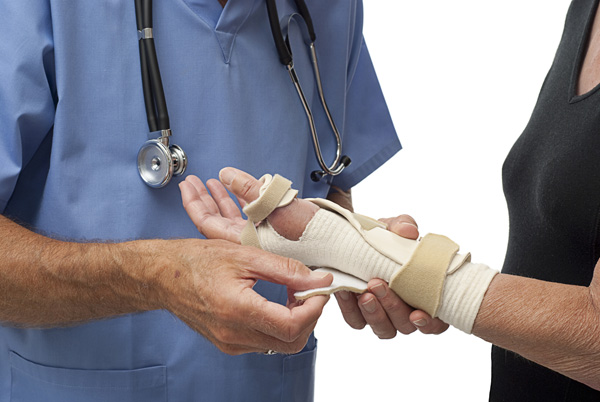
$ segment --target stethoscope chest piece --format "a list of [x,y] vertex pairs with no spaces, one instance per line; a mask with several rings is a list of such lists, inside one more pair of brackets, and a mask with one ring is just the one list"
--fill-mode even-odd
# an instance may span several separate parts
[[150,134],[160,136],[144,143],[138,152],[137,163],[139,173],[143,181],[152,188],[161,188],[168,184],[173,176],[179,176],[185,172],[187,165],[187,157],[182,148],[176,145],[170,145],[171,130],[166,101],[158,64],[158,60],[154,43],[152,25],[152,0],[135,0],[136,22],[138,33],[140,62],[144,100]]
[[177,145],[173,145],[169,146],[165,145],[161,139],[154,139],[148,141],[143,144],[138,153],[137,163],[140,176],[147,185],[154,188],[160,188],[169,183],[173,176],[177,176],[181,175],[185,172],[187,165],[187,157],[182,148]]

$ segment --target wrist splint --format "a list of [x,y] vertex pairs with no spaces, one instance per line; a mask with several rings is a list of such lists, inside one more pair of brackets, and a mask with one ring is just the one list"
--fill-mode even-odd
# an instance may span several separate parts
[[266,219],[273,210],[291,204],[298,192],[291,189],[291,182],[280,176],[264,175],[259,198],[245,207],[244,211],[249,220],[242,233],[242,244],[254,246],[276,254],[296,259],[307,265],[333,274],[335,280],[329,287],[297,292],[294,297],[301,300],[319,294],[330,294],[342,290],[362,293],[367,290],[367,282],[376,277],[388,282],[391,289],[407,303],[464,331],[470,333],[485,292],[497,272],[482,264],[470,263],[470,254],[458,254],[459,246],[445,236],[429,234],[418,241],[404,238],[389,231],[384,223],[350,211],[328,200],[322,199],[306,199],[320,207],[297,241],[287,239],[277,233]]

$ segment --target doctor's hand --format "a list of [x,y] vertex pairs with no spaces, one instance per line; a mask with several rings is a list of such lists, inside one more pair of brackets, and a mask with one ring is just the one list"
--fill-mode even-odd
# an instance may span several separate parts
[[[271,350],[281,353],[297,353],[304,347],[329,297],[320,296],[299,303],[292,297],[295,291],[329,285],[333,279],[330,274],[324,276],[309,269],[298,261],[282,257],[251,247],[247,247],[220,240],[189,239],[165,241],[151,240],[146,254],[152,262],[147,265],[144,275],[150,275],[152,287],[157,289],[158,299],[153,301],[155,308],[167,309],[196,331],[203,335],[225,353],[235,355],[252,352],[262,353]],[[287,286],[290,295],[287,307],[268,301],[252,289],[258,279]]]
[[[217,180],[208,180],[206,185],[197,177],[189,176],[180,184],[183,206],[200,232],[209,239],[223,239],[229,242],[216,242],[229,251],[214,258],[219,262],[207,268],[218,276],[229,275],[228,279],[221,279],[208,288],[218,310],[227,310],[215,313],[217,328],[205,328],[201,326],[197,329],[226,353],[235,354],[247,352],[272,350],[285,353],[295,353],[302,349],[315,326],[328,297],[321,296],[298,303],[292,295],[298,290],[328,286],[334,278],[329,274],[325,276],[311,270],[299,262],[251,247],[239,246],[242,229],[246,224],[237,205],[227,192],[226,188],[236,195],[242,206],[259,197],[259,190],[263,183],[245,172],[231,168],[225,168],[220,175],[221,182]],[[305,200],[296,200],[287,207],[278,209],[269,216],[269,221],[281,234],[291,239],[300,237],[306,225],[319,208]],[[251,289],[257,278],[288,286],[288,308],[266,301]],[[194,329],[194,322],[203,322],[192,317],[188,321]],[[264,311],[253,311],[251,307],[261,307]],[[243,327],[250,332],[241,337]],[[226,321],[219,322],[218,317],[227,317]],[[202,278],[197,281],[202,286]],[[240,295],[249,299],[244,301]],[[224,287],[228,283],[233,286]],[[223,297],[232,298],[227,301]]]
[[[439,334],[447,330],[448,325],[438,319],[434,319],[428,314],[420,310],[416,310],[409,306],[391,290],[386,282],[380,279],[372,279],[368,284],[369,291],[361,295],[345,291],[336,293],[336,298],[345,320],[353,329],[362,329],[368,324],[376,336],[382,339],[390,339],[395,337],[398,332],[406,335],[418,330],[426,334]],[[403,237],[411,239],[418,239],[419,233],[415,220],[406,214],[393,218],[379,219],[387,224],[389,230]]]

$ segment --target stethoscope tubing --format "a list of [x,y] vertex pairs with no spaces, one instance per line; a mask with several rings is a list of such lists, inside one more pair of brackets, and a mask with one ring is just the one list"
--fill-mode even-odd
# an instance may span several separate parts
[[[162,187],[168,183],[173,175],[183,175],[187,165],[187,157],[181,148],[175,145],[169,145],[169,139],[171,135],[169,115],[153,36],[152,0],[135,0],[136,24],[138,32],[140,63],[144,101],[150,133],[160,133],[160,138],[145,142],[138,154],[138,168],[143,180],[152,187]],[[324,161],[312,111],[306,99],[294,67],[292,53],[282,34],[275,0],[266,0],[270,27],[280,61],[287,69],[305,111],[309,124],[316,158],[322,170],[313,171],[310,176],[313,181],[319,181],[324,175],[337,176],[351,163],[350,157],[342,156],[342,140],[326,102],[319,69],[315,44],[316,36],[311,16],[304,0],[294,0],[299,12],[305,23],[311,42],[309,46],[313,68],[320,100],[336,140],[336,150],[334,162],[330,166]],[[168,167],[164,176],[155,176],[150,170],[161,171],[160,165],[166,163]],[[149,152],[157,152],[156,156],[148,159]]]
[[[283,65],[290,65],[293,61],[292,55],[281,32],[281,28],[275,0],[266,0],[269,21],[272,34],[280,60]],[[305,3],[303,0],[294,0],[300,14],[305,21],[310,38],[313,43],[316,39],[316,36],[311,16]]]
[[313,114],[304,94],[293,64],[293,56],[291,50],[283,37],[275,0],[266,0],[269,21],[274,41],[279,57],[280,61],[286,68],[295,87],[303,107],[308,120],[316,158],[322,170],[311,172],[311,179],[318,182],[323,176],[327,175],[334,176],[338,175],[350,164],[351,160],[346,156],[342,156],[342,140],[326,101],[322,84],[315,45],[316,37],[312,19],[304,0],[294,0],[299,12],[305,23],[311,42],[309,46],[312,64],[320,100],[328,120],[336,141],[336,154],[333,162],[330,166],[324,160],[317,132]]
[[187,156],[181,147],[170,143],[171,131],[167,105],[159,67],[157,54],[153,37],[152,0],[135,0],[136,22],[138,37],[143,94],[149,130],[151,134],[159,137],[145,142],[138,152],[138,170],[141,178],[149,187],[158,188],[166,186],[174,176],[181,176],[187,168]]
[[[151,132],[170,129],[170,122],[167,105],[158,62],[157,54],[153,36],[146,38],[141,38],[139,41],[141,70],[144,99],[150,133]],[[137,28],[139,32],[143,32],[148,29],[152,30],[153,26],[152,15],[152,0],[135,0]]]

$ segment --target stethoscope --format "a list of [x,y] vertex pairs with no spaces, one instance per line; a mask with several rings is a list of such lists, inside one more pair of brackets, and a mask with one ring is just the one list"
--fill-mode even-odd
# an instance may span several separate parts
[[[168,184],[173,176],[180,176],[186,171],[188,157],[182,148],[170,142],[171,132],[167,106],[153,37],[152,10],[152,0],[135,0],[135,6],[138,35],[143,94],[149,130],[151,135],[156,138],[146,141],[138,151],[137,165],[140,176],[147,185],[154,188],[161,188]],[[326,102],[322,86],[315,45],[316,37],[311,17],[304,0],[294,0],[301,16],[305,23],[310,39],[308,44],[319,97],[336,140],[336,155],[332,165],[327,165],[323,157],[312,111],[306,99],[294,67],[292,53],[289,45],[284,38],[279,21],[275,0],[266,0],[269,20],[273,37],[281,63],[286,67],[305,111],[309,123],[315,154],[321,169],[311,172],[310,178],[316,182],[327,176],[338,176],[351,162],[350,158],[342,153],[342,140]]]

